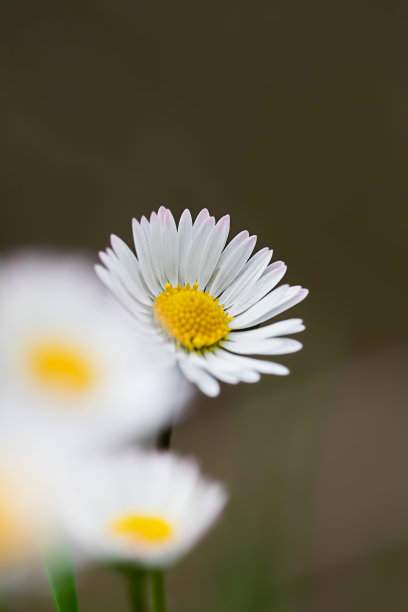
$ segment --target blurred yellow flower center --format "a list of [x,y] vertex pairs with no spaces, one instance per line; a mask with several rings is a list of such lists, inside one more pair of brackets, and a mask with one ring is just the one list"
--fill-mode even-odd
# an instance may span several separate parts
[[19,552],[23,547],[24,539],[21,529],[21,526],[15,517],[14,510],[3,503],[0,507],[0,564],[7,560],[11,560],[14,556],[18,556]]
[[34,345],[29,352],[29,360],[32,371],[37,379],[48,386],[52,386],[60,390],[68,392],[79,392],[88,389],[94,381],[94,372],[88,359],[79,350],[61,343],[49,342]]
[[188,283],[183,288],[179,285],[175,287],[168,283],[163,291],[156,299],[154,305],[154,315],[156,321],[175,342],[190,351],[196,350],[198,351],[210,348],[226,337],[230,329],[228,323],[233,320],[224,309],[224,305],[218,305],[219,298],[215,299],[208,293],[198,289],[198,282],[191,287]]
[[134,514],[130,514],[119,518],[112,523],[112,532],[116,535],[124,537],[132,542],[143,541],[154,543],[161,543],[171,539],[173,532],[172,526],[165,520],[156,516]]
[[15,492],[15,488],[12,481],[4,480],[2,476],[0,483],[0,566],[5,563],[11,562],[20,558],[30,549],[33,543],[30,527],[25,521],[23,499]]

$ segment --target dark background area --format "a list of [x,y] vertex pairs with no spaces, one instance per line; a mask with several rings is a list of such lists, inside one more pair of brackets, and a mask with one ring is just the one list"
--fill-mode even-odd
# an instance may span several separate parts
[[[311,288],[309,299],[292,313],[305,319],[304,351],[282,360],[293,370],[290,378],[265,377],[257,386],[224,387],[218,400],[199,398],[197,411],[175,431],[174,449],[198,455],[205,470],[226,481],[233,497],[222,522],[192,554],[169,574],[170,611],[391,612],[408,610],[407,373],[407,301],[408,104],[407,47],[408,6],[406,2],[328,2],[142,3],[122,0],[81,3],[2,2],[0,9],[1,137],[1,253],[24,245],[87,249],[95,259],[113,231],[131,242],[130,220],[166,204],[177,217],[186,206],[195,214],[205,206],[218,217],[230,211],[233,235],[243,229],[259,235],[258,247],[271,246],[288,265],[287,282]],[[80,601],[83,610],[126,610],[124,585],[112,574],[95,571],[80,579]],[[38,596],[35,603],[16,602],[16,610],[50,610],[52,605]]]

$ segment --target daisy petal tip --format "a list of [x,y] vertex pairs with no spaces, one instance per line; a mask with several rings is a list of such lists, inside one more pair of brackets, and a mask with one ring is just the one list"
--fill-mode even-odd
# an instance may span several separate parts
[[110,236],[110,242],[113,249],[115,250],[115,247],[120,247],[123,243],[122,239],[117,236],[118,235],[112,234]]
[[180,228],[184,222],[190,225],[192,224],[192,216],[190,210],[186,208],[181,215],[180,218],[178,226]]
[[99,258],[101,263],[98,262],[96,265],[97,265],[104,270],[108,270],[109,257],[107,253],[104,251],[100,251],[98,254]]
[[278,376],[288,376],[290,373],[290,369],[285,366],[284,366],[281,364],[279,364],[279,369],[276,369],[273,373]]
[[213,398],[219,396],[220,392],[220,387],[216,388],[208,389],[204,391],[203,391],[208,397],[212,397]]
[[100,264],[95,264],[94,266],[94,270],[99,279],[103,282],[105,282],[106,275],[107,273],[107,269],[103,266]]

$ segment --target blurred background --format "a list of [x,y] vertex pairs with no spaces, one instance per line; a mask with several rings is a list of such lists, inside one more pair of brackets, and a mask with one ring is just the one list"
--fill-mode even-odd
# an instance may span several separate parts
[[[408,79],[406,70],[408,5],[401,0],[385,1],[219,3],[106,1],[84,3],[1,2],[0,13],[1,118],[1,253],[24,245],[87,249],[95,258],[113,232],[131,242],[131,220],[165,204],[177,217],[186,206],[195,214],[204,206],[217,216],[232,213],[232,235],[245,228],[259,236],[258,247],[269,245],[288,265],[287,282],[308,286],[312,295],[289,315],[305,318],[304,351],[281,360],[293,370],[290,378],[266,377],[256,386],[225,387],[217,400],[199,397],[197,411],[175,431],[174,449],[197,455],[206,471],[228,482],[232,500],[222,522],[194,552],[168,575],[170,611],[363,612],[408,610],[407,371],[408,359],[407,326]],[[83,610],[127,610],[125,587],[114,574],[94,570],[79,578],[79,598]],[[39,596],[33,601],[16,601],[16,611],[52,611],[51,601]]]

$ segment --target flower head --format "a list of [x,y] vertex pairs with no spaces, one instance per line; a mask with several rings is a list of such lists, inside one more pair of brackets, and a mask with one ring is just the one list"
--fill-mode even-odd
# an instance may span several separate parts
[[69,446],[115,443],[125,438],[136,438],[152,433],[172,420],[187,400],[188,388],[176,368],[145,347],[132,319],[107,295],[96,278],[88,261],[80,257],[31,253],[3,259],[0,277],[0,385],[1,391],[0,436],[3,440],[9,431],[26,430],[33,436]]
[[52,467],[45,464],[40,458],[40,453],[34,451],[31,441],[27,439],[21,444],[22,440],[2,440],[0,451],[0,591],[21,582],[22,577],[26,578],[34,572],[41,563],[41,551],[54,547],[54,530],[52,501],[48,484]]
[[134,453],[110,457],[75,467],[63,482],[69,486],[59,495],[63,501],[62,516],[67,533],[86,557],[126,562],[137,562],[143,565],[164,566],[175,561],[191,549],[217,519],[226,502],[226,493],[221,485],[205,480],[201,475],[195,462],[179,458],[169,453]]
[[100,254],[104,266],[96,266],[98,275],[116,297],[135,318],[143,330],[163,341],[171,350],[185,376],[208,395],[218,395],[219,385],[216,379],[229,383],[256,382],[262,373],[283,375],[289,372],[286,367],[263,359],[254,359],[248,355],[276,355],[294,352],[303,347],[298,341],[281,336],[302,331],[304,327],[301,319],[293,319],[266,325],[263,324],[303,300],[309,291],[299,286],[282,285],[274,289],[286,272],[286,266],[281,260],[270,264],[273,252],[265,247],[251,257],[256,243],[256,236],[249,236],[247,231],[241,232],[226,245],[229,229],[229,215],[222,217],[217,223],[206,209],[202,210],[193,223],[190,212],[184,211],[177,227],[171,211],[161,206],[158,213],[152,212],[149,222],[144,216],[140,222],[133,220],[133,234],[137,257],[120,238],[112,235],[111,248]]

